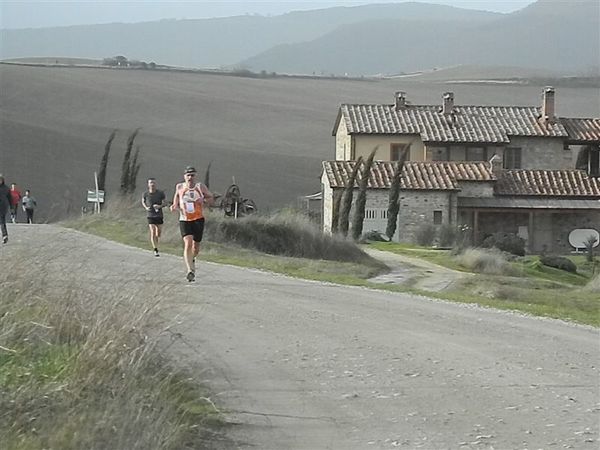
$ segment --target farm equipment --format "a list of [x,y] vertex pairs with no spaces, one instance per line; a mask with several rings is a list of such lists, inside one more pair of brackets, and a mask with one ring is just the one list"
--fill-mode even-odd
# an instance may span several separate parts
[[246,216],[254,213],[257,209],[255,202],[253,200],[241,197],[240,187],[234,183],[227,190],[220,200],[220,208],[223,210],[226,217],[232,217],[236,218]]

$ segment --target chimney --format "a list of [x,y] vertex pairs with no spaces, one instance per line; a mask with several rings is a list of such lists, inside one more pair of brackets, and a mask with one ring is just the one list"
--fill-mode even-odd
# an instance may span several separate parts
[[399,91],[395,92],[395,109],[398,110],[402,109],[406,107],[406,93],[402,91]]
[[494,154],[490,160],[489,161],[490,167],[492,174],[496,179],[500,178],[501,174],[503,170],[503,161],[501,157],[497,154]]
[[454,94],[451,92],[447,92],[443,94],[443,98],[442,113],[445,114],[452,114],[454,105]]
[[553,87],[548,86],[543,89],[542,93],[542,97],[541,118],[544,122],[548,122],[553,123],[555,120],[555,92]]

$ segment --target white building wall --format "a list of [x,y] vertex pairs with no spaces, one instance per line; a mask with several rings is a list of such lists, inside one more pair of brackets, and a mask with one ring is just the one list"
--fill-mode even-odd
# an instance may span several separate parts
[[335,140],[335,160],[351,160],[352,142],[352,137],[348,134],[346,125],[343,117],[340,122],[336,131]]
[[323,231],[326,233],[331,233],[332,231],[333,198],[333,190],[330,186],[325,172],[323,172],[321,180],[322,186],[322,203],[323,211],[322,210],[323,217]]
[[423,161],[425,153],[423,143],[419,135],[355,135],[355,159],[361,156],[366,159],[376,146],[378,148],[375,156],[375,160],[386,161],[390,161],[390,150],[392,144],[410,144],[410,153],[408,161]]

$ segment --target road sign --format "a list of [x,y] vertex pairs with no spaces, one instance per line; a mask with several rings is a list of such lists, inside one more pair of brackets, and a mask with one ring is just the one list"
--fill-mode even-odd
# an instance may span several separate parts
[[104,191],[98,191],[98,198],[96,195],[96,191],[94,190],[88,190],[87,193],[87,201],[93,203],[104,203]]

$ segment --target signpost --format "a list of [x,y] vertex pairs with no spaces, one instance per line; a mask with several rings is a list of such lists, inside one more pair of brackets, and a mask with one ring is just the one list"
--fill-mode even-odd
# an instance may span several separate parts
[[104,191],[98,189],[98,181],[97,172],[94,172],[95,184],[95,190],[87,190],[87,203],[94,203],[94,213],[100,213],[101,208],[101,204],[104,203]]

